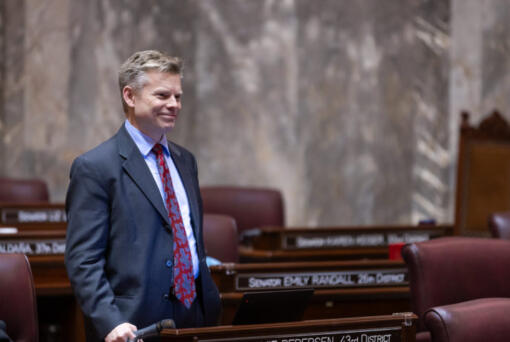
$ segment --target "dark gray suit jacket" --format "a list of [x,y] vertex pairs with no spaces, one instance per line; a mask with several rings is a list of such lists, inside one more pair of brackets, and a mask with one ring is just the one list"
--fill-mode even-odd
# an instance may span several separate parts
[[[102,339],[117,325],[124,322],[129,322],[141,328],[165,318],[173,318],[173,309],[169,301],[176,299],[168,294],[172,285],[173,240],[171,228],[166,209],[157,186],[141,154],[123,125],[116,135],[92,150],[78,157],[72,164],[66,206],[68,220],[65,259],[67,271],[76,296],[86,317],[87,341]],[[201,291],[206,325],[216,325],[220,311],[219,295],[206,264],[202,228],[202,206],[198,182],[196,161],[192,154],[180,146],[169,142],[171,156],[178,170],[186,190],[191,211],[191,218],[197,245],[200,271]]]

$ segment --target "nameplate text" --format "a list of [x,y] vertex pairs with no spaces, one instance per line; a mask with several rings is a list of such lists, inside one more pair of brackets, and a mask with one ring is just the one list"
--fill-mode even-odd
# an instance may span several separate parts
[[313,288],[336,288],[361,287],[408,286],[408,276],[407,269],[382,269],[380,270],[333,271],[323,272],[276,273],[239,274],[236,278],[236,290],[240,291],[274,289]]
[[14,241],[10,240],[0,240],[0,254],[7,253],[19,253],[29,255],[55,255],[64,254],[65,250],[65,240],[60,240],[18,240]]
[[287,250],[304,249],[320,249],[337,248],[376,247],[384,247],[394,243],[415,243],[430,240],[434,235],[428,231],[417,231],[415,232],[404,232],[368,233],[354,233],[348,234],[344,233],[332,234],[310,234],[308,233],[284,236],[282,243],[282,248]]
[[62,223],[66,222],[66,214],[64,208],[2,208],[1,211],[1,223],[6,224],[29,223]]

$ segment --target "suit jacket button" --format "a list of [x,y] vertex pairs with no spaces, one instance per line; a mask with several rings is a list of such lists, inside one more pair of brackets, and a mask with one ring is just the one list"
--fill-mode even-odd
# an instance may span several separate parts
[[172,261],[173,260],[167,259],[165,264],[167,268],[168,266],[168,268],[172,267],[173,264]]
[[166,301],[167,300],[169,299],[169,295],[168,294],[164,294],[163,297]]

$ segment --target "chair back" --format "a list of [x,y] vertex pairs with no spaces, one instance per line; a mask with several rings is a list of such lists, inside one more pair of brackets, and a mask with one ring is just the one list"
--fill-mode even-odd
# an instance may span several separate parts
[[455,216],[455,235],[489,237],[490,233],[487,226],[487,219],[491,213],[510,210],[510,125],[499,112],[495,111],[490,115],[486,116],[477,126],[469,124],[469,115],[466,111],[462,113],[462,123],[460,128],[457,167],[456,201]]
[[0,320],[5,322],[8,336],[15,342],[37,342],[39,337],[38,334],[38,325],[37,308],[34,284],[30,265],[25,255],[21,254],[0,254]]
[[231,217],[224,215],[208,214],[204,214],[203,228],[204,242],[207,254],[208,255],[224,263],[228,262],[237,263],[239,262],[238,239],[239,241],[235,219]]
[[203,203],[203,209],[204,213],[227,215],[233,217],[237,224],[237,228],[239,233],[245,230],[265,226],[284,226],[284,205],[282,196],[280,191],[272,189],[231,186],[212,186],[210,187],[202,187],[201,192]]
[[491,214],[489,218],[489,228],[491,232],[492,237],[502,239],[510,240],[510,211],[508,212],[500,212]]
[[477,342],[481,341],[502,342],[508,342],[510,334],[510,298],[484,298],[451,305],[436,307],[427,311],[425,315],[425,323],[432,336],[432,341],[437,342]]
[[49,196],[47,184],[44,181],[36,179],[22,179],[4,178],[0,178],[0,203],[24,203],[28,202],[33,203],[42,203],[49,202]]
[[493,239],[460,237],[445,237],[404,246],[402,254],[408,268],[411,294],[411,309],[419,316],[418,331],[426,330],[423,320],[425,312],[432,307],[451,304],[479,298],[496,297],[510,297],[510,241]]

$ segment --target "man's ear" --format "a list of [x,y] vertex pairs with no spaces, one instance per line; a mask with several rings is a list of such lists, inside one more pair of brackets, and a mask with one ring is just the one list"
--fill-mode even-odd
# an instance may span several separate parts
[[122,95],[125,103],[126,103],[128,107],[134,107],[135,105],[135,90],[130,86],[125,86],[122,91]]

